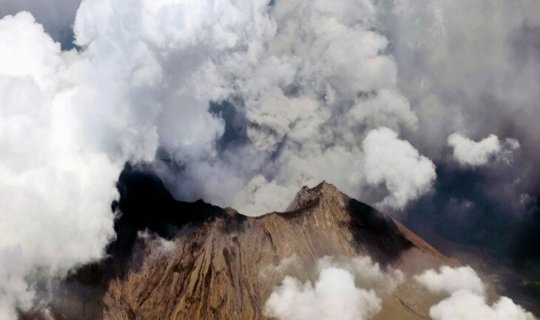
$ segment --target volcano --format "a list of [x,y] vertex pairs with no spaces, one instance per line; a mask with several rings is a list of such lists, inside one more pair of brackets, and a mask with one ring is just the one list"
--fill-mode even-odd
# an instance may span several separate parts
[[[274,287],[280,283],[285,275],[308,281],[318,260],[326,256],[345,258],[368,256],[384,270],[396,268],[408,275],[442,265],[457,265],[458,262],[445,256],[393,218],[340,192],[334,185],[324,182],[312,188],[304,187],[298,192],[286,211],[269,213],[260,217],[247,217],[230,208],[223,209],[200,201],[189,203],[174,200],[157,177],[133,168],[126,168],[118,185],[122,199],[112,207],[119,215],[115,227],[118,237],[108,248],[109,256],[105,261],[82,267],[58,284],[49,308],[56,319],[264,319],[264,305]],[[402,284],[382,301],[383,309],[374,319],[428,319],[429,304],[419,288],[411,281]],[[285,272],[264,273],[269,269],[292,257],[294,261]]]

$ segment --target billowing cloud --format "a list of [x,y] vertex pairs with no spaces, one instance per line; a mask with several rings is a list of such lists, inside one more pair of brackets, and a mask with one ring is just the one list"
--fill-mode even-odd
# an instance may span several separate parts
[[453,133],[448,138],[448,143],[453,149],[453,158],[463,166],[481,166],[486,164],[491,160],[497,158],[509,162],[513,150],[519,148],[519,142],[514,139],[507,139],[505,142],[501,143],[498,137],[493,134],[477,142],[474,141],[458,133]]
[[388,268],[384,271],[377,262],[374,262],[370,256],[359,256],[351,258],[339,258],[328,256],[326,256],[318,260],[317,265],[317,269],[320,271],[326,268],[333,267],[344,269],[350,271],[355,277],[356,283],[363,288],[372,289],[380,295],[389,294],[393,292],[396,287],[404,281],[404,275],[399,269]]
[[507,297],[501,297],[496,302],[491,305],[488,304],[484,286],[481,280],[473,269],[469,267],[463,267],[453,268],[442,266],[439,271],[429,270],[414,278],[423,285],[430,291],[434,293],[444,293],[450,296],[430,308],[430,317],[435,320],[455,320],[459,319],[468,320],[478,319],[495,320],[533,320],[535,317]]
[[93,149],[86,138],[78,136],[76,128],[80,122],[79,114],[72,101],[77,85],[66,72],[70,67],[70,53],[61,53],[59,45],[52,40],[34,20],[28,12],[0,20],[0,104],[0,193],[2,197],[0,212],[0,319],[14,319],[15,307],[25,309],[32,305],[34,297],[33,289],[39,279],[62,275],[75,265],[101,258],[104,247],[113,235],[110,204],[116,195],[114,184],[123,162],[115,160],[102,151]]
[[265,315],[272,318],[281,319],[296,319],[300,320],[309,319],[325,320],[336,319],[370,319],[381,310],[381,299],[377,293],[382,288],[386,288],[389,293],[402,278],[402,274],[397,271],[390,271],[386,274],[368,257],[359,257],[339,262],[330,257],[325,257],[318,262],[318,278],[313,284],[309,281],[304,283],[293,277],[287,276],[279,286],[275,288],[265,304]]
[[366,176],[366,181],[373,185],[384,184],[390,193],[382,202],[382,206],[389,206],[395,208],[403,208],[409,201],[417,198],[426,192],[430,189],[436,177],[435,168],[434,164],[427,158],[421,155],[411,144],[404,140],[400,140],[395,132],[387,128],[379,128],[369,132],[363,142],[363,146],[365,153],[365,165],[364,169]]
[[284,279],[281,285],[270,297],[266,303],[265,315],[276,319],[295,319],[304,320],[313,319],[328,320],[337,318],[350,320],[357,319],[368,319],[381,310],[381,300],[377,296],[374,291],[357,288],[354,284],[354,276],[346,270],[335,268],[326,268],[321,271],[319,278],[314,285],[310,283],[303,284],[295,278],[288,277]]
[[535,318],[532,314],[526,311],[507,297],[503,297],[491,305],[487,304],[487,298],[483,296],[465,290],[461,290],[454,293],[448,298],[442,301],[430,309],[430,316],[435,320],[471,320],[475,319],[498,320],[534,320]]
[[415,277],[416,280],[427,288],[432,292],[437,293],[443,293],[450,294],[459,290],[466,290],[478,294],[483,295],[485,291],[484,285],[482,281],[471,267],[467,266],[456,268],[446,266],[442,266],[439,270],[428,270]]
[[[124,160],[152,160],[158,147],[172,160],[164,167],[161,158],[155,159],[156,169],[178,197],[188,200],[202,198],[220,205],[233,205],[247,214],[259,214],[285,207],[293,193],[302,185],[318,183],[325,178],[354,196],[370,186],[362,173],[363,152],[360,146],[366,128],[387,125],[397,130],[401,127],[414,128],[417,119],[396,85],[396,68],[391,56],[383,54],[388,43],[384,36],[373,31],[376,10],[371,2],[342,0],[330,8],[321,0],[308,5],[301,2],[277,3],[270,7],[266,1],[212,2],[142,1],[136,4],[118,1],[82,1],[74,26],[76,43],[83,50],[59,53],[57,44],[49,40],[47,45],[57,51],[39,66],[34,65],[40,58],[26,60],[15,51],[5,64],[19,75],[32,68],[36,82],[46,90],[47,108],[57,111],[42,137],[60,128],[67,133],[54,134],[60,140],[54,145],[77,150],[77,146],[84,146],[90,155],[69,150],[81,158],[102,157],[111,167],[107,172],[116,172]],[[246,129],[243,143],[231,150],[218,151],[215,142],[224,134],[224,120],[208,111],[209,102],[237,99],[234,112],[242,115]],[[100,204],[104,209],[114,194],[109,179],[89,173],[92,184],[106,183],[107,200]],[[11,138],[12,144],[26,135],[13,119]],[[18,38],[17,44],[35,47],[41,46],[27,38]],[[16,110],[23,101],[12,99],[4,108]],[[16,25],[10,23],[4,33],[17,34]],[[52,152],[35,158],[51,163]],[[17,153],[26,158],[34,149],[30,147]],[[11,80],[6,94],[16,94]],[[35,110],[27,112],[38,122]],[[407,201],[402,197],[398,205],[403,206]],[[29,101],[34,107],[40,103]]]
[[[232,102],[245,121],[244,143],[231,150],[196,161],[187,159],[181,150],[169,148],[182,163],[186,162],[191,169],[180,172],[175,182],[168,184],[182,195],[195,184],[200,193],[187,195],[192,198],[203,197],[218,203],[231,203],[242,212],[254,215],[285,208],[294,192],[303,185],[313,185],[323,180],[331,181],[350,194],[357,195],[370,187],[364,178],[362,141],[367,130],[384,125],[394,129],[407,128],[414,130],[417,119],[408,102],[396,86],[396,70],[392,57],[383,53],[389,42],[372,28],[376,17],[376,9],[370,1],[339,0],[329,7],[324,1],[315,1],[308,4],[300,1],[285,2],[279,1],[263,11],[269,13],[255,18],[254,33],[250,35],[248,50],[237,50],[230,54],[224,54],[218,59],[209,59],[192,75],[193,90],[211,100]],[[231,181],[228,194],[213,195],[215,188],[212,179],[199,179],[203,170]]]

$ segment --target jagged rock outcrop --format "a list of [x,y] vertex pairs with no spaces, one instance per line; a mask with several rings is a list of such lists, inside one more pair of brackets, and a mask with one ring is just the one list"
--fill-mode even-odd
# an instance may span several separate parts
[[[144,239],[132,237],[145,224],[136,224],[145,219],[135,218],[126,226],[117,226],[117,233],[129,234],[130,240],[120,245],[121,239],[113,246],[113,253],[123,258],[96,266],[83,268],[61,285],[51,308],[57,319],[262,319],[265,302],[272,290],[284,277],[283,273],[265,273],[266,268],[277,265],[284,259],[294,256],[295,260],[285,273],[303,280],[308,280],[318,259],[325,256],[350,257],[369,255],[384,268],[395,267],[409,274],[443,264],[455,264],[394,219],[342,193],[332,185],[324,182],[311,189],[305,187],[300,190],[286,212],[275,212],[256,218],[243,216],[232,209],[222,209],[200,202],[189,204],[180,202],[176,208],[171,199],[159,199],[173,203],[160,209],[166,211],[160,217],[164,223],[149,229],[159,234],[161,230],[169,240],[149,236]],[[403,284],[383,300],[383,310],[375,319],[418,319],[427,318],[428,304],[412,282]],[[195,220],[175,217],[174,210],[197,210],[199,214]]]

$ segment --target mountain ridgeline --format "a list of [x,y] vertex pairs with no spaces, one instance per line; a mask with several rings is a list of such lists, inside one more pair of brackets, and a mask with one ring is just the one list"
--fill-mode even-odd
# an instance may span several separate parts
[[[286,274],[304,281],[312,280],[315,265],[320,258],[327,256],[346,258],[369,256],[384,269],[397,268],[409,275],[444,264],[453,265],[458,263],[446,257],[394,219],[342,193],[333,185],[323,182],[312,189],[303,186],[285,212],[273,212],[260,217],[247,217],[230,208],[224,209],[211,205],[200,200],[192,203],[176,201],[156,176],[144,170],[127,166],[117,184],[121,199],[112,206],[118,216],[115,222],[117,237],[107,248],[108,256],[104,261],[82,267],[57,284],[49,309],[54,319],[264,319],[264,303]],[[383,309],[374,319],[428,319],[429,302],[422,296],[421,291],[412,281],[403,284],[383,299]],[[294,262],[285,273],[266,273],[264,271],[291,257],[295,257]],[[26,314],[26,319],[39,319],[37,314]]]

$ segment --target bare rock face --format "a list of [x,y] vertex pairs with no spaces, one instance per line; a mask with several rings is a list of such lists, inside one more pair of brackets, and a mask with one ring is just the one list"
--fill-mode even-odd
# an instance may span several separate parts
[[[285,275],[291,275],[303,281],[313,280],[314,264],[323,256],[348,257],[368,255],[383,268],[399,268],[408,275],[443,264],[455,264],[398,222],[374,209],[343,194],[332,185],[324,182],[311,189],[303,187],[285,212],[275,212],[256,218],[246,217],[231,209],[222,209],[200,202],[189,205],[184,202],[177,208],[173,205],[160,209],[172,211],[165,215],[171,224],[168,228],[155,227],[160,230],[172,230],[166,240],[153,236],[133,238],[136,228],[133,223],[123,229],[119,226],[117,232],[131,235],[133,246],[122,255],[116,252],[122,259],[80,270],[59,287],[57,297],[50,307],[57,319],[262,319],[265,302],[275,286],[279,284]],[[417,319],[428,318],[428,307],[419,290],[411,281],[401,285],[391,294],[383,298],[383,310],[375,319]],[[180,208],[185,212],[192,210],[199,212],[199,218],[194,220],[174,218],[174,210]],[[265,272],[291,257],[295,258],[285,272]]]

